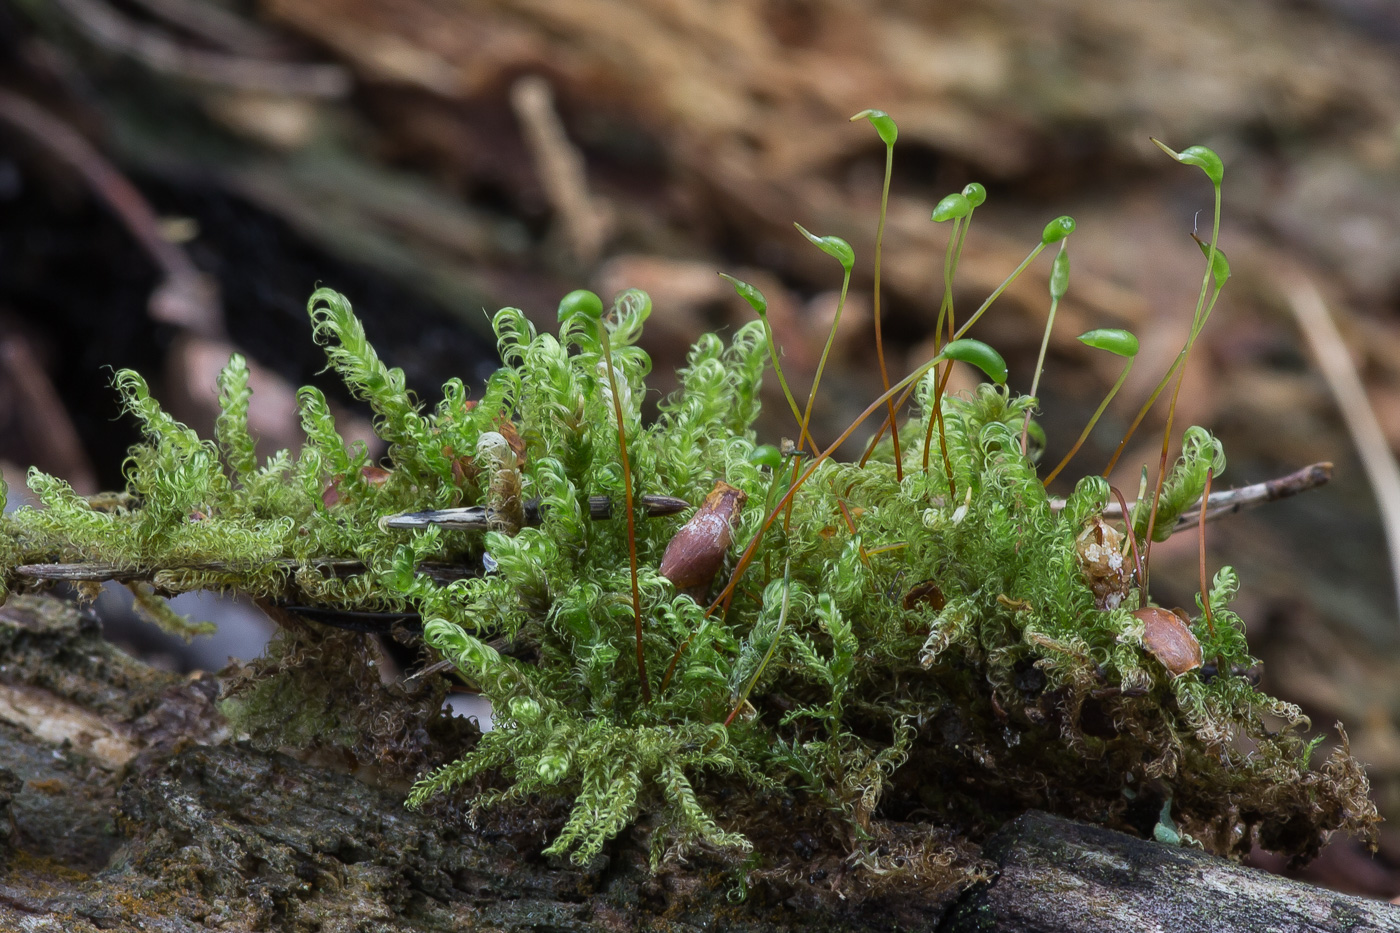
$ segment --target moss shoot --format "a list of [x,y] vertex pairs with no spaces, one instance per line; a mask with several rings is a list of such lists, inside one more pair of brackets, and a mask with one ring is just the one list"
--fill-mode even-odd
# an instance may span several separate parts
[[[1241,854],[1256,844],[1300,858],[1313,855],[1334,830],[1369,834],[1377,819],[1362,769],[1343,744],[1324,763],[1313,762],[1299,709],[1261,693],[1242,672],[1256,665],[1230,602],[1240,584],[1231,568],[1219,570],[1186,625],[1208,664],[1170,671],[1153,651],[1140,580],[1121,571],[1128,546],[1101,517],[1111,493],[1102,477],[1086,476],[1064,504],[1051,501],[1022,441],[1035,400],[987,383],[965,398],[942,393],[953,353],[907,382],[912,413],[900,426],[900,463],[887,439],[861,464],[772,450],[755,435],[760,383],[772,358],[762,322],[699,339],[654,422],[641,416],[650,361],[637,344],[652,303],[641,291],[623,292],[602,317],[567,313],[555,332],[542,332],[513,307],[493,319],[503,363],[476,399],[455,379],[430,411],[377,356],[343,295],[320,288],[308,303],[316,337],[347,387],[371,406],[388,451],[382,463],[344,442],[319,390],[299,392],[305,447],[258,462],[248,430],[248,367],[235,355],[224,372],[215,441],[203,439],[162,411],[137,373],[120,371],[114,385],[146,433],[126,462],[127,495],[90,502],[56,478],[31,470],[28,484],[42,504],[4,516],[0,539],[5,590],[30,589],[58,563],[136,584],[153,616],[161,596],[202,588],[250,594],[284,626],[271,653],[235,677],[226,707],[241,728],[265,744],[349,748],[358,759],[420,772],[407,804],[465,794],[474,813],[514,807],[556,814],[546,851],[586,865],[629,827],[649,840],[654,866],[697,845],[746,867],[781,869],[798,853],[834,852],[869,878],[929,879],[975,861],[974,840],[1030,807],[1148,834],[1162,824],[1218,853]],[[677,497],[697,506],[725,483],[724,534],[685,533],[719,548],[713,582],[662,576],[663,556],[692,513],[652,516],[647,497]],[[1219,442],[1193,427],[1162,484],[1155,517],[1132,515],[1138,541],[1169,528],[1225,466]],[[398,637],[423,645],[426,666],[448,660],[410,686],[380,686],[365,635],[324,628],[316,619],[398,618]],[[442,699],[450,683],[485,694],[494,709],[494,729],[482,735],[443,727]],[[481,528],[439,520],[398,528],[390,516],[474,506]]]

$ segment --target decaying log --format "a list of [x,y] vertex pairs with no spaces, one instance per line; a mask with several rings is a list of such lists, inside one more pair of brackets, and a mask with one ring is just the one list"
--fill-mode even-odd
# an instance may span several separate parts
[[740,901],[738,876],[701,856],[651,874],[642,842],[624,835],[587,871],[542,857],[547,830],[543,817],[494,817],[473,828],[458,809],[419,814],[403,809],[404,787],[347,771],[349,762],[306,762],[231,741],[215,706],[216,680],[206,675],[187,678],[150,669],[103,642],[94,619],[52,599],[15,596],[0,617],[0,929],[76,933],[100,930],[452,931],[787,930],[1279,930],[1400,930],[1400,908],[1315,889],[1210,856],[1032,812],[986,841],[990,879],[963,892],[900,890],[862,898],[839,896],[822,873],[754,877]]
[[1400,931],[1400,907],[1328,891],[1234,863],[1188,847],[1175,847],[1033,811],[1004,828],[985,845],[984,854],[1000,867],[996,878],[969,891],[949,913],[939,933],[970,933],[995,929],[1001,933],[1069,933],[1113,931],[1200,933],[1223,931]]

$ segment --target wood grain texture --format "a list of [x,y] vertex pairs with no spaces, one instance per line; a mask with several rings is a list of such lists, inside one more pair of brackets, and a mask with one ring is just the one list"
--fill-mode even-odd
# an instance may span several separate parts
[[1008,826],[990,840],[983,853],[1001,866],[997,878],[970,891],[948,915],[939,933],[969,933],[994,930],[1003,933],[1102,933],[1107,930],[1143,933],[1214,933],[1221,931],[1350,931],[1400,931],[1400,907],[1320,889],[1187,848],[1174,847],[1032,811]]

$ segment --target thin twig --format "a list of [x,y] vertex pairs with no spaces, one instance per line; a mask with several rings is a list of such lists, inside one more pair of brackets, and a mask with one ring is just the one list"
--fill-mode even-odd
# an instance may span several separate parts
[[[262,599],[257,605],[266,613],[270,605],[275,605],[287,614],[293,614],[330,627],[348,631],[389,635],[399,626],[410,632],[421,632],[422,617],[417,611],[376,611],[350,610],[332,606],[317,606],[270,602]],[[272,620],[285,626],[283,614]]]
[[[148,581],[161,571],[182,572],[247,573],[253,567],[217,561],[166,567],[130,567],[98,562],[52,563],[21,565],[15,568],[15,574],[32,579],[63,582]],[[1328,483],[1334,465],[1323,461],[1270,481],[1210,494],[1205,515],[1207,522],[1262,504],[1287,498]],[[444,527],[484,530],[490,526],[487,510],[479,507],[397,514],[381,520],[386,527],[414,529],[436,524]],[[364,572],[364,563],[351,559],[327,558],[303,562],[284,558],[257,565],[259,569],[271,565],[290,570],[303,566],[334,572],[338,577]],[[647,516],[673,515],[691,506],[684,499],[646,494],[638,498]],[[469,565],[425,563],[416,568],[436,579],[451,580],[480,575],[480,568]],[[605,496],[590,497],[590,518],[605,519],[611,515],[611,500]],[[1186,510],[1173,526],[1173,533],[1197,526],[1202,518],[1200,509]],[[525,504],[527,524],[538,522],[541,516],[538,499]],[[1121,518],[1124,513],[1119,503],[1109,503],[1102,512],[1104,518]],[[1050,508],[1058,512],[1066,507],[1066,499],[1051,499]],[[1127,503],[1129,513],[1136,503]]]
[[223,7],[207,0],[133,0],[136,4],[168,24],[184,30],[226,51],[255,58],[274,59],[286,54],[290,44],[269,31]]
[[[326,558],[307,561],[279,559],[259,563],[255,566],[218,561],[200,562],[180,565],[135,567],[98,562],[50,563],[20,565],[13,570],[16,575],[34,580],[57,582],[105,582],[111,580],[123,583],[152,581],[160,573],[217,573],[234,575],[259,571],[272,567],[291,572],[303,567],[319,571],[327,571],[337,577],[353,576],[367,570],[363,562],[352,559]],[[480,576],[483,568],[471,565],[425,562],[414,569],[441,583]]]
[[0,89],[0,120],[18,129],[81,175],[88,186],[123,224],[161,271],[164,280],[150,298],[149,309],[154,319],[184,327],[197,334],[214,339],[224,336],[223,316],[214,286],[180,247],[161,236],[158,217],[139,191],[77,131],[24,97]]
[[451,670],[455,670],[456,662],[450,659],[446,659],[437,661],[422,668],[404,678],[404,683],[408,683],[418,679]]
[[[1213,520],[1265,503],[1290,497],[1325,484],[1331,479],[1333,464],[1321,461],[1284,476],[1259,483],[1210,494],[1206,520]],[[469,507],[396,514],[380,519],[383,528],[407,529],[424,528],[434,525],[455,529],[484,530],[490,527],[490,510],[484,507]],[[655,517],[675,514],[691,507],[685,500],[670,496],[642,495],[639,500],[647,516]],[[596,520],[609,518],[613,504],[608,496],[590,497],[590,517]],[[1173,533],[1194,527],[1200,522],[1200,511],[1189,510],[1180,515],[1173,527]],[[525,524],[538,525],[542,519],[539,500],[532,500],[525,505]],[[1116,503],[1110,502],[1102,513],[1105,518],[1122,518],[1122,511]],[[1058,512],[1065,508],[1067,499],[1050,499],[1051,510]],[[1128,503],[1130,511],[1136,503]]]
[[[1285,476],[1235,489],[1210,493],[1204,519],[1210,521],[1266,503],[1290,497],[1325,484],[1331,479],[1333,465],[1329,462],[1320,462],[1303,468]],[[1192,506],[1179,516],[1172,528],[1173,533],[1195,527],[1201,522],[1201,511]],[[1106,518],[1122,518],[1124,513],[1119,504],[1110,501],[1101,514]],[[1052,499],[1050,504],[1053,511],[1064,510],[1066,503],[1065,499]],[[1133,502],[1126,505],[1129,512],[1137,505]]]
[[536,171],[549,203],[557,213],[566,233],[574,259],[585,265],[591,265],[599,256],[612,227],[612,215],[606,204],[589,193],[584,160],[570,140],[555,108],[552,90],[548,82],[538,75],[529,75],[516,81],[511,90],[511,101],[533,155]]
[[1400,596],[1400,468],[1371,405],[1351,356],[1319,291],[1310,279],[1295,272],[1281,270],[1276,280],[1285,283],[1282,295],[1317,358],[1319,366],[1337,403],[1377,498],[1390,553],[1394,586]]
[[350,73],[339,65],[294,63],[234,55],[186,46],[162,30],[137,24],[99,0],[53,0],[93,42],[111,51],[130,56],[156,71],[240,90],[306,97],[341,98],[350,93]]
[[8,388],[14,393],[16,404],[15,418],[34,458],[30,461],[66,479],[75,491],[84,495],[98,491],[96,472],[57,390],[37,358],[34,348],[21,333],[13,332],[0,336],[0,368],[8,379]]
[[[379,523],[381,528],[420,529],[435,525],[453,529],[474,530],[486,530],[492,527],[494,516],[491,509],[481,506],[466,507],[395,514],[382,518]],[[641,495],[638,500],[648,518],[677,514],[691,507],[690,502],[676,497],[657,495]],[[594,496],[589,498],[589,517],[594,520],[602,520],[612,517],[612,499],[607,496]],[[543,519],[543,513],[539,499],[531,499],[524,504],[524,525],[539,525]]]

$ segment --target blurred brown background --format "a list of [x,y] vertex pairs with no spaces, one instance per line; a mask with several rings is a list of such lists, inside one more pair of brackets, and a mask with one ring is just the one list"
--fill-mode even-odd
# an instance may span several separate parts
[[[1205,424],[1224,439],[1231,466],[1217,488],[1264,480],[1321,459],[1337,463],[1331,486],[1210,527],[1208,563],[1234,563],[1245,581],[1238,604],[1271,691],[1304,705],[1320,728],[1343,720],[1388,818],[1400,818],[1400,622],[1379,508],[1346,425],[1291,310],[1312,280],[1331,308],[1390,448],[1400,442],[1400,12],[1375,0],[1061,2],[843,3],[824,0],[13,0],[0,4],[0,456],[15,501],[26,465],[61,473],[83,491],[114,487],[133,426],[115,416],[106,367],[133,366],[151,375],[160,399],[192,424],[212,424],[214,374],[236,347],[260,366],[256,416],[271,449],[299,444],[292,388],[317,380],[367,432],[366,416],[324,379],[305,319],[304,301],[318,282],[347,293],[382,352],[428,401],[448,375],[478,380],[493,367],[488,312],[510,303],[549,323],[558,297],[575,287],[648,289],[657,306],[646,337],[662,388],[698,332],[737,326],[752,314],[714,272],[744,277],[767,293],[790,379],[804,392],[834,309],[840,269],[793,231],[792,222],[851,241],[858,267],[816,435],[828,439],[876,393],[869,276],[885,151],[871,127],[846,118],[867,106],[887,110],[900,125],[885,255],[884,323],[891,369],[900,375],[927,356],[948,230],[927,220],[936,200],[974,180],[988,187],[964,256],[955,298],[965,315],[1017,264],[1054,215],[1074,215],[1073,275],[1052,342],[1041,396],[1051,464],[1067,449],[1119,369],[1116,358],[1083,350],[1072,338],[1090,327],[1129,327],[1144,350],[1120,398],[1058,488],[1098,468],[1186,335],[1203,264],[1189,233],[1209,234],[1210,188],[1201,172],[1173,164],[1148,141],[1211,145],[1227,164],[1222,242],[1235,272],[1189,367],[1176,425]],[[1046,312],[1047,255],[1003,297],[974,332],[1007,355],[1015,387],[1028,390]],[[1379,860],[1334,846],[1312,877],[1382,897],[1400,895],[1400,830],[1387,829]],[[1194,535],[1156,549],[1154,596],[1188,606],[1196,590]],[[1164,407],[1146,422],[1113,479],[1131,495],[1142,463],[1156,464]],[[254,645],[226,643],[173,664],[215,664]],[[792,431],[775,405],[766,440]]]

